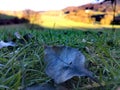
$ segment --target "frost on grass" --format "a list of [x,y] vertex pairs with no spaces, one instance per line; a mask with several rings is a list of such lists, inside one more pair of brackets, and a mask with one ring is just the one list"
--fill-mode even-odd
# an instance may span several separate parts
[[44,49],[44,55],[45,53],[44,57],[46,64],[47,64],[46,69],[45,71],[47,75],[55,81],[55,83],[59,84],[62,83],[63,83],[68,80],[75,76],[87,76],[93,80],[93,81],[97,82],[97,81],[93,76],[92,72],[87,70],[85,67],[85,57],[78,49],[66,46],[45,46]]

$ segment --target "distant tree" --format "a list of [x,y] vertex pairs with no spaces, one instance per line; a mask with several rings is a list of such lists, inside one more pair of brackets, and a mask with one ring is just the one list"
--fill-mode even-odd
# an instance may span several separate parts
[[[106,2],[110,1],[113,9],[113,20],[115,20],[115,16],[116,10],[117,0],[105,0],[102,2],[100,3],[102,4]],[[116,23],[111,24],[113,25],[113,28],[112,28],[115,33],[115,31],[114,24]],[[98,1],[100,0],[96,0]]]

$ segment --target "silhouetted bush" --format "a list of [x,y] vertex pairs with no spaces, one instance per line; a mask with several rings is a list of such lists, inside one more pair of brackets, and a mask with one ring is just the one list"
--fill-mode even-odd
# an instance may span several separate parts
[[[25,23],[29,23],[29,20],[28,20],[24,18],[19,19],[18,17],[11,16],[5,15],[1,14],[3,15],[0,15],[0,25],[5,25],[18,24]],[[3,18],[2,19],[2,17],[3,17]]]

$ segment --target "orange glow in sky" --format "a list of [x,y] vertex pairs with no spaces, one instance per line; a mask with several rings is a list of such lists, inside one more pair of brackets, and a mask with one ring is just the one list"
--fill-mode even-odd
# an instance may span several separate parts
[[[84,4],[96,2],[96,0],[0,0],[0,10],[22,10],[29,9],[37,11],[41,11],[54,10],[59,10],[69,6],[77,6],[84,5]],[[99,0],[102,1],[104,0]]]

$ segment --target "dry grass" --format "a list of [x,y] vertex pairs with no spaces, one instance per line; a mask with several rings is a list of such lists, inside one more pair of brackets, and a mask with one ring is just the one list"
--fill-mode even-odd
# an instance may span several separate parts
[[[79,22],[74,21],[67,18],[65,17],[67,16],[62,13],[64,12],[61,12],[57,11],[59,12],[55,11],[56,12],[53,11],[51,12],[46,12],[48,13],[44,12],[41,14],[41,19],[39,23],[38,24],[44,27],[53,28],[83,28],[81,27],[86,28],[102,28],[100,27],[105,28],[112,28],[112,25],[107,25],[109,24],[105,25],[107,23],[109,22],[103,22],[101,23],[106,23],[101,25],[97,24],[92,24],[91,22],[91,24]],[[90,21],[87,19],[86,20],[84,16],[82,20],[84,20],[82,21],[87,20],[86,22]],[[120,26],[119,25],[117,25],[113,27],[117,28],[120,28]],[[35,23],[36,21],[36,19],[35,19],[34,18],[33,20],[33,24],[34,22],[34,19],[35,20]]]

